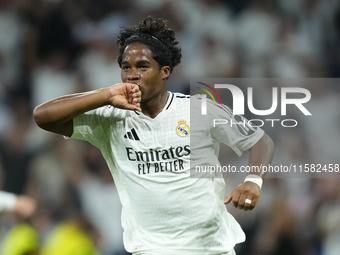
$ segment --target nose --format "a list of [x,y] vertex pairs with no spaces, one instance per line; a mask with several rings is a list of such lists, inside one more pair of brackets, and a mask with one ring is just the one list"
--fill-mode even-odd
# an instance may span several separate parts
[[140,75],[139,71],[135,68],[131,68],[131,69],[128,75],[128,80],[139,80],[140,76]]

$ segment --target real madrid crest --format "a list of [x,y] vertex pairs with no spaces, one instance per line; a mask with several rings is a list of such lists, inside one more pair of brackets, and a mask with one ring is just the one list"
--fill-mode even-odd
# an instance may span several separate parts
[[189,135],[190,133],[190,128],[188,124],[187,123],[186,125],[187,121],[182,119],[179,121],[178,122],[178,126],[176,127],[176,131],[177,135],[179,135],[181,137],[185,137]]

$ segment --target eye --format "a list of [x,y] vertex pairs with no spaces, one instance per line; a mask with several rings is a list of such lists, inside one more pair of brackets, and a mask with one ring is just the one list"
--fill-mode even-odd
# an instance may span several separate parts
[[144,69],[149,67],[145,65],[141,65],[143,66],[140,66],[140,68]]
[[130,68],[128,66],[124,66],[123,65],[122,70],[126,70]]

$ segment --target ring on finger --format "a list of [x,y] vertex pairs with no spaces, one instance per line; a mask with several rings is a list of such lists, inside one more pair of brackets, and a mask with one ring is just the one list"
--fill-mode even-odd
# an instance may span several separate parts
[[247,198],[246,200],[245,198],[245,203],[251,204],[252,202],[253,201]]

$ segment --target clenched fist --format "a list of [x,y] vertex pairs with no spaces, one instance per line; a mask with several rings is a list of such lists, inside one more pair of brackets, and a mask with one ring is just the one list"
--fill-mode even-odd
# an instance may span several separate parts
[[140,107],[141,96],[141,92],[138,85],[137,84],[129,83],[119,83],[110,87],[109,90],[110,95],[109,102],[112,106],[123,109],[142,111]]

